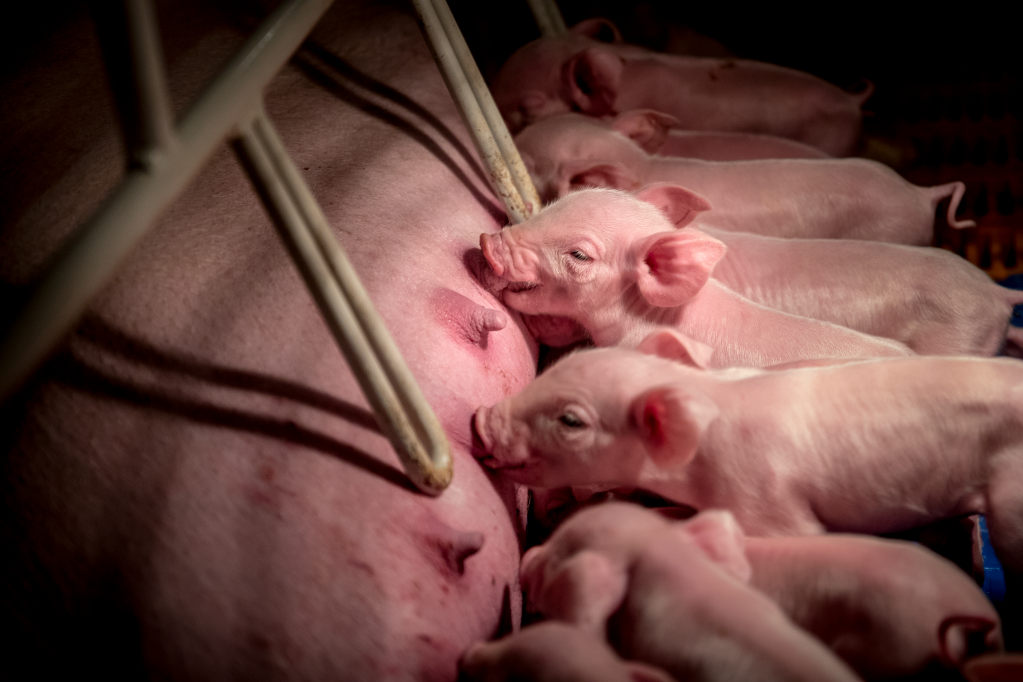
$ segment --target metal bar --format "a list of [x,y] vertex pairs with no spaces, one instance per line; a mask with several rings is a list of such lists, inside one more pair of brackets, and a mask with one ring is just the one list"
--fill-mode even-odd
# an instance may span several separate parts
[[435,10],[463,73],[505,162],[512,180],[524,204],[524,209],[527,217],[538,211],[541,207],[540,198],[503,119],[468,47],[446,0],[432,0]]
[[420,390],[316,201],[288,155],[268,118],[260,111],[242,131],[234,146],[316,300],[327,323],[373,408],[382,431],[390,440],[412,481],[424,492],[437,495],[450,483],[453,473],[453,463],[448,442],[440,424]]
[[516,223],[523,222],[530,214],[512,179],[507,165],[468,82],[454,53],[445,31],[440,22],[431,0],[412,0],[428,43],[451,94],[456,103],[483,163],[487,169],[492,188],[503,203],[512,221]]
[[158,162],[158,156],[171,152],[174,146],[173,119],[171,111],[154,8],[149,0],[124,0],[124,9],[127,21],[133,68],[133,77],[138,105],[139,126],[141,134],[138,147],[131,154],[138,162],[148,166]]
[[183,117],[177,129],[177,149],[145,168],[133,169],[88,222],[60,250],[30,294],[27,301],[0,342],[0,401],[7,401],[74,324],[94,295],[106,284],[161,211],[186,187],[213,150],[226,136],[231,127],[258,104],[262,88],[291,55],[329,5],[331,0],[292,0],[279,6],[261,25]]
[[90,3],[95,26],[100,38],[108,75],[121,123],[130,168],[150,166],[173,146],[173,117],[170,109],[158,32],[153,8],[150,0],[94,0]]
[[565,24],[564,20],[555,0],[527,0],[543,37],[556,37],[567,32],[567,28]]

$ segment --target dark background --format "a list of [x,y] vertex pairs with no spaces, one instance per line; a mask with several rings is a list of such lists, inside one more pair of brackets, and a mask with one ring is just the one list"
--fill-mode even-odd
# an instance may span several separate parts
[[[773,3],[683,2],[663,0],[624,2],[617,0],[560,0],[559,5],[569,26],[586,17],[604,16],[617,22],[627,41],[662,50],[669,41],[671,27],[685,26],[718,41],[740,57],[771,62],[804,70],[844,87],[865,76],[880,85],[987,80],[1019,77],[1023,68],[1021,11],[1007,9],[1012,3],[959,3],[955,5],[866,2],[821,3],[811,10],[806,3]],[[486,67],[501,61],[521,43],[540,36],[525,0],[512,0],[504,5],[473,0],[454,0],[451,4],[475,53],[483,56]]]

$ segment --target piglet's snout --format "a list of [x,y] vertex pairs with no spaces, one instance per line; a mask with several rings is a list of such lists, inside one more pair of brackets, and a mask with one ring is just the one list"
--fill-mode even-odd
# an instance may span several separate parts
[[485,258],[497,276],[513,282],[535,282],[539,276],[539,258],[530,246],[521,242],[523,234],[519,228],[510,226],[503,229],[501,233],[493,234],[482,233],[480,237],[481,249]]
[[990,652],[999,652],[1003,650],[1001,633],[995,621],[981,617],[962,616],[947,618],[939,627],[939,635],[941,642],[941,658],[946,665],[960,667],[968,657]]
[[484,233],[480,235],[480,243],[481,249],[485,258],[494,272],[499,277],[503,277],[505,272],[505,264],[509,259],[509,254],[508,249],[500,235],[492,235]]
[[473,419],[474,441],[478,440],[474,453],[485,465],[495,468],[514,468],[523,466],[528,458],[528,451],[521,433],[522,425],[514,423],[502,402],[494,406],[478,408]]
[[478,458],[492,457],[493,443],[487,431],[486,421],[489,408],[481,405],[477,410],[474,416],[473,423],[473,454]]

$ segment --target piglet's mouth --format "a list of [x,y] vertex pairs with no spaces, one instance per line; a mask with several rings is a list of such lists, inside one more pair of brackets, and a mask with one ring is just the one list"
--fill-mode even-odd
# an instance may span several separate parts
[[522,469],[527,466],[528,462],[508,463],[498,459],[492,454],[486,453],[482,448],[477,446],[477,440],[474,438],[473,448],[471,453],[480,463],[488,468],[496,470],[511,470]]
[[488,455],[478,459],[479,462],[489,468],[502,471],[514,470],[518,470],[526,468],[528,463],[524,462],[513,464],[508,463],[498,460],[492,455]]
[[526,466],[525,462],[514,464],[510,464],[497,459],[492,453],[488,451],[488,446],[481,437],[476,425],[476,417],[472,421],[472,437],[471,454],[482,464],[491,469],[520,469]]
[[506,291],[513,293],[517,293],[534,289],[541,285],[537,282],[511,282],[506,286]]

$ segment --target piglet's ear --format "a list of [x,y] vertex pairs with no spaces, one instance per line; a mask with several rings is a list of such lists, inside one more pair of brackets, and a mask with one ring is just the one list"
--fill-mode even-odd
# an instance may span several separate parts
[[644,338],[637,348],[640,352],[679,362],[698,369],[704,369],[708,366],[714,350],[712,347],[685,336],[670,328],[663,328],[650,334]]
[[610,20],[603,18],[591,18],[580,22],[570,28],[569,32],[584,36],[600,42],[611,43],[619,43],[623,42],[622,36],[616,25]]
[[673,524],[672,528],[698,545],[708,557],[740,581],[748,583],[752,576],[752,568],[746,554],[746,539],[743,530],[731,512],[721,509],[704,511],[684,522]]
[[682,305],[697,295],[707,282],[715,265],[724,256],[726,248],[723,243],[697,230],[687,229],[677,231],[657,233],[639,241],[635,246],[637,281],[640,293],[652,305],[660,307],[670,307]]
[[655,183],[645,187],[634,193],[636,197],[655,206],[662,211],[677,228],[684,227],[694,220],[700,212],[712,209],[709,201],[692,191],[683,187],[666,183]]
[[708,396],[673,384],[650,390],[636,398],[632,407],[634,419],[641,436],[647,445],[652,462],[662,469],[677,468],[687,465],[695,455],[702,437],[707,427],[720,414],[717,406]]
[[648,109],[640,109],[619,114],[611,123],[612,129],[628,137],[650,154],[656,153],[664,143],[667,138],[670,129],[678,125],[678,120],[674,117],[667,114]]
[[562,194],[586,187],[604,187],[631,191],[639,185],[638,178],[622,163],[596,163],[592,161],[583,160],[574,162],[566,162],[560,167],[559,172],[564,187]]
[[590,116],[603,116],[613,113],[615,101],[619,90],[623,67],[622,59],[611,50],[603,47],[590,47],[572,56],[565,64],[563,75],[565,91],[569,94],[569,99],[579,111]]

